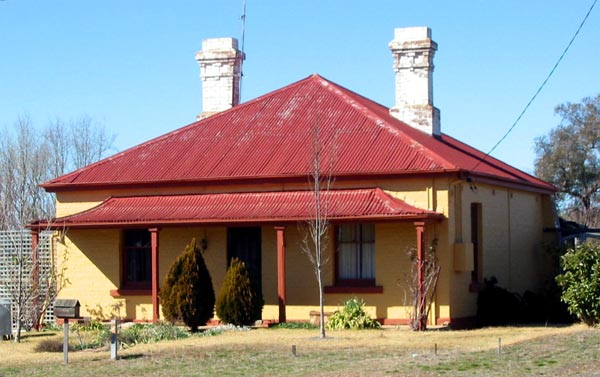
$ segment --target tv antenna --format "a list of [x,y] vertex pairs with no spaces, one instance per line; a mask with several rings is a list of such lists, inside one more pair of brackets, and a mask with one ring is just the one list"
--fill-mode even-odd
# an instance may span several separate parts
[[239,86],[240,94],[240,98],[241,100],[242,92],[243,70],[243,64],[245,57],[245,52],[244,54],[245,48],[245,34],[246,12],[246,0],[243,0],[243,5],[242,14],[240,18],[242,24],[241,45],[242,59],[240,65],[240,82]]

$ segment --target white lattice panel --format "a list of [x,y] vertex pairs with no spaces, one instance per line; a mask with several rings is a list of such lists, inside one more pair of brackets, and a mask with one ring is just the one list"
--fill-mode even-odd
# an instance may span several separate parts
[[[17,288],[19,264],[20,259],[24,268],[21,275],[24,285],[22,291],[27,291],[30,287],[30,280],[32,265],[31,233],[27,230],[20,231],[0,231],[0,300],[6,300],[12,302],[12,309],[13,329],[15,328],[16,314],[15,296],[18,290]],[[46,289],[52,270],[52,264],[54,260],[52,242],[52,236],[53,232],[48,231],[40,233],[38,248],[40,289]],[[46,312],[44,318],[44,323],[53,322],[55,321],[52,305]]]

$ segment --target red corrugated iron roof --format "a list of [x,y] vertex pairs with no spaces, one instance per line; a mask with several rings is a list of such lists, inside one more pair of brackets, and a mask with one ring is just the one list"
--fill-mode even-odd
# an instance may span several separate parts
[[[324,154],[335,153],[333,171],[336,176],[402,175],[424,173],[462,172],[467,174],[482,175],[553,191],[551,186],[491,157],[482,162],[482,153],[446,135],[436,138],[414,129],[391,116],[387,108],[316,75],[307,78],[235,107],[124,151],[106,159],[45,183],[43,187],[50,191],[96,187],[143,185],[164,185],[241,180],[259,181],[280,178],[304,178],[312,169],[315,129],[319,131],[319,144],[326,146]],[[331,158],[325,154],[324,162]]]
[[[284,191],[282,192],[267,192],[211,194],[157,196],[113,197],[108,199],[92,209],[73,215],[53,220],[50,224],[54,227],[91,227],[149,225],[155,224],[166,225],[188,224],[275,223],[303,221],[313,217],[315,200],[313,191]],[[322,192],[322,200],[328,203],[328,218],[333,221],[354,220],[370,221],[393,220],[412,220],[441,218],[442,214],[417,208],[389,195],[377,187],[376,189],[336,190]],[[43,226],[49,224],[37,224]]]

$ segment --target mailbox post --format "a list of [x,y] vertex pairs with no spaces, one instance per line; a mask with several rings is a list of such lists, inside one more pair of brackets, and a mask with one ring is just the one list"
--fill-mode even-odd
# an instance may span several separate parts
[[63,319],[64,323],[63,351],[63,360],[64,364],[68,364],[69,323],[69,319],[80,319],[80,304],[78,300],[74,299],[56,299],[54,307],[54,312],[56,317]]

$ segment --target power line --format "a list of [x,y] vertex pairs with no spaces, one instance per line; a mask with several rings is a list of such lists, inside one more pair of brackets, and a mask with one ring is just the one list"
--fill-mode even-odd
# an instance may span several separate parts
[[545,86],[548,81],[554,73],[560,63],[568,51],[584,25],[596,4],[598,0],[594,0],[588,11],[571,39],[553,67],[547,76],[516,119],[508,130],[502,137],[491,149],[471,170],[475,170],[480,164],[484,162],[487,158],[507,137],[511,133],[523,116],[526,113],[530,106]]

